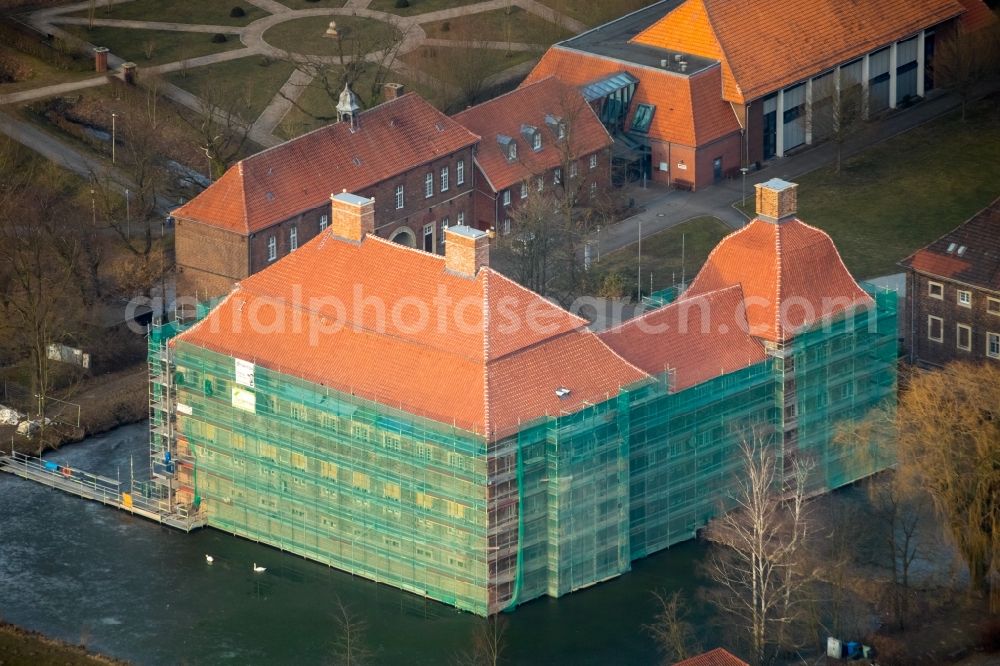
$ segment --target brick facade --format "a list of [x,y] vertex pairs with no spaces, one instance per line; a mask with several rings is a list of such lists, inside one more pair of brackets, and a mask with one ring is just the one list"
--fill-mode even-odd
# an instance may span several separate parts
[[178,296],[196,296],[202,298],[228,293],[234,283],[248,276],[249,246],[250,239],[238,233],[183,219],[176,219],[175,246],[177,270],[176,290]]
[[[988,354],[989,333],[1000,336],[1000,291],[991,291],[957,282],[910,271],[907,276],[908,301],[913,309],[911,328],[907,333],[911,341],[910,355],[912,360],[925,364],[942,365],[951,361],[1000,362],[1000,353],[993,357]],[[959,302],[959,292],[969,292],[970,301],[967,306]],[[960,345],[960,325],[968,328],[961,336],[968,335],[968,345]]]

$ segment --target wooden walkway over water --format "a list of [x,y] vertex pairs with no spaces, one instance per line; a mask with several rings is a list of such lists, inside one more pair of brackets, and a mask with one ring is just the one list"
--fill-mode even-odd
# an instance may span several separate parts
[[87,499],[187,532],[205,526],[204,515],[165,510],[157,500],[144,497],[122,489],[119,481],[15,452],[11,454],[0,453],[0,471],[5,472]]

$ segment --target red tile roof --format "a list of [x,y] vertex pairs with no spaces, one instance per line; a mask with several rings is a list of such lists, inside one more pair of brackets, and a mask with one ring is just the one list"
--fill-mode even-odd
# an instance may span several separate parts
[[742,289],[737,285],[684,299],[646,313],[619,326],[600,333],[600,337],[608,346],[630,362],[653,376],[669,371],[670,391],[680,391],[711,379],[765,360],[766,354],[761,342],[749,334]]
[[[622,387],[648,378],[647,374],[625,361],[584,328],[584,321],[486,267],[472,279],[446,271],[444,257],[416,251],[369,235],[359,244],[334,239],[327,231],[278,262],[241,282],[207,317],[177,338],[175,344],[199,346],[489,437],[501,437],[516,431],[521,423],[542,416],[571,412],[613,396]],[[555,394],[558,388],[570,389],[564,398]]]
[[779,89],[963,13],[968,5],[983,5],[980,0],[810,0],[688,0],[633,38],[638,43],[720,60],[723,66],[723,98],[736,103],[744,103]]
[[[576,88],[567,85],[555,77],[547,77],[453,115],[453,119],[481,137],[482,141],[475,158],[495,193],[559,166],[571,156],[579,158],[610,146],[613,141],[601,122]],[[518,142],[518,158],[510,162],[497,141],[498,133],[511,137]],[[568,148],[546,124],[548,114],[564,120],[569,143]],[[542,133],[542,148],[536,152],[521,131],[522,125],[534,126]]]
[[975,31],[993,24],[997,21],[997,15],[981,0],[957,0],[965,7],[966,11],[961,17],[960,22],[963,28],[968,31]]
[[553,75],[571,85],[581,86],[618,72],[627,71],[639,80],[632,103],[632,114],[639,103],[651,104],[656,107],[648,133],[650,138],[694,147],[706,144],[740,130],[740,125],[731,106],[719,97],[721,70],[716,66],[690,76],[635,64],[556,45],[549,49],[529,75],[523,86]]
[[756,218],[745,227],[727,236],[715,248],[681,300],[701,295],[733,285],[740,285],[746,298],[746,313],[751,333],[767,340],[778,342],[790,339],[799,331],[817,322],[855,308],[873,306],[873,300],[858,285],[845,267],[833,242],[826,233],[795,218],[773,223]]
[[411,93],[382,104],[360,114],[358,130],[352,132],[349,123],[334,123],[244,159],[229,169],[221,178],[192,200],[174,211],[172,215],[245,234],[255,232],[300,213],[327,203],[331,194],[343,191],[357,192],[437,158],[475,144],[479,138],[440,112],[418,95]]
[[716,648],[706,653],[675,663],[674,666],[749,666],[749,664],[741,660],[722,648]]
[[[952,280],[993,291],[1000,291],[1000,197],[993,203],[959,226],[902,261],[902,265],[921,273]],[[958,254],[959,249],[964,247],[962,254]]]

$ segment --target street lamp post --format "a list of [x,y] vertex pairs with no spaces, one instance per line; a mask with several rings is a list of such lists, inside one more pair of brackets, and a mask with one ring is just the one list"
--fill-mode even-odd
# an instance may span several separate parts
[[642,228],[641,217],[638,221],[638,241],[637,264],[637,303],[641,302],[641,250]]
[[114,112],[112,112],[112,161],[114,165],[116,161],[116,122],[117,114]]
[[127,239],[131,240],[130,239],[130,203],[129,190],[128,188],[125,189],[126,207],[127,231]]
[[745,207],[746,183],[746,177],[748,170],[747,166],[743,166],[740,170],[742,175],[742,206]]

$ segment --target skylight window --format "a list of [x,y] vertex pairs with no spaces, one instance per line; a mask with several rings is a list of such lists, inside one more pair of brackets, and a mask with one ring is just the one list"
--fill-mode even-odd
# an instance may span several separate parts
[[956,251],[957,256],[963,256],[967,249],[967,247],[963,245],[958,248],[957,253]]
[[951,242],[953,243],[950,243],[946,251],[949,255],[950,254],[954,253],[957,247],[957,243]]
[[571,389],[564,387],[560,387],[555,390],[555,395],[561,399],[568,397],[571,393]]
[[633,131],[645,133],[648,132],[655,109],[655,105],[643,104],[638,104],[633,118],[632,127]]

